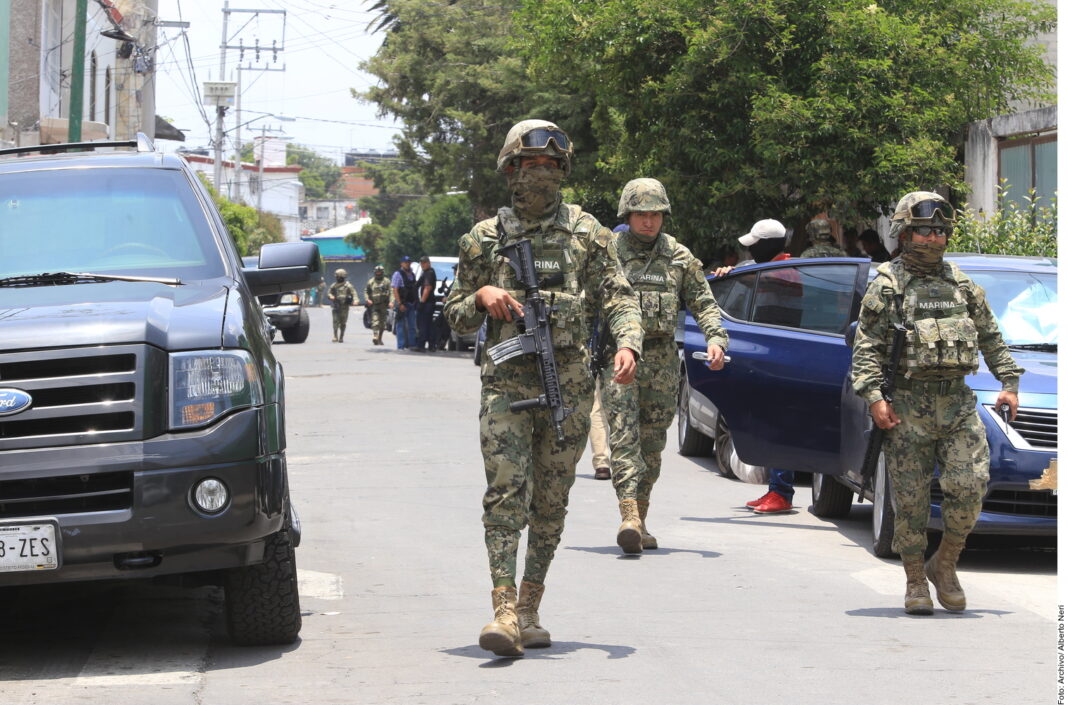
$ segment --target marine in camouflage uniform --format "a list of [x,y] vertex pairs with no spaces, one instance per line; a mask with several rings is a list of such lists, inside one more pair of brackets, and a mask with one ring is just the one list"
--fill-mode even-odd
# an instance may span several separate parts
[[809,222],[806,227],[811,245],[800,254],[800,258],[840,257],[847,257],[846,253],[838,247],[834,238],[830,222],[823,218],[818,218]]
[[373,338],[373,345],[383,345],[382,336],[385,329],[391,292],[391,279],[384,277],[384,267],[380,264],[375,267],[373,275],[368,281],[365,287],[365,304],[371,311]]
[[328,297],[332,305],[333,331],[334,333],[333,342],[343,342],[343,339],[349,313],[349,308],[357,299],[357,293],[354,287],[346,280],[347,272],[343,269],[337,269],[335,273],[336,282],[329,287]]
[[674,337],[680,305],[688,305],[706,338],[709,355],[715,369],[722,367],[722,358],[729,339],[720,322],[720,311],[703,273],[701,262],[673,237],[662,230],[664,217],[670,214],[670,205],[664,186],[655,179],[643,178],[630,181],[622,191],[617,216],[630,226],[617,234],[617,247],[624,274],[639,297],[644,335],[643,357],[634,385],[621,385],[611,380],[611,371],[603,371],[601,383],[610,436],[612,478],[623,522],[617,532],[617,543],[627,554],[657,548],[657,541],[648,531],[646,523],[651,491],[661,472],[661,454],[665,447],[667,430],[676,412],[679,383],[679,359]]
[[[619,272],[612,233],[578,206],[560,202],[560,180],[569,172],[572,149],[566,134],[552,123],[532,119],[515,125],[509,132],[498,159],[498,170],[507,175],[513,207],[500,209],[496,217],[480,222],[459,240],[459,262],[454,286],[443,309],[451,328],[462,334],[476,331],[488,314],[487,349],[519,333],[509,308],[520,311],[525,296],[505,258],[497,254],[502,239],[531,238],[542,294],[553,301],[552,336],[565,406],[574,410],[563,423],[564,440],[558,442],[550,416],[543,407],[513,413],[509,404],[543,394],[535,356],[523,355],[497,365],[484,353],[481,367],[480,438],[487,482],[482,517],[493,585],[494,620],[481,631],[479,645],[501,656],[522,656],[524,647],[550,646],[549,633],[540,625],[538,611],[546,576],[563,530],[569,492],[589,431],[592,385],[585,342],[587,338],[583,294],[600,310],[621,350],[616,363],[621,376],[633,376],[635,356],[641,353],[640,313],[631,287]],[[516,565],[521,531],[529,526],[523,578],[517,598]]]
[[[965,376],[977,371],[980,350],[992,374],[1003,384],[995,406],[1007,405],[1015,417],[1020,376],[1024,371],[1011,357],[981,287],[942,256],[955,219],[953,208],[934,192],[912,192],[900,200],[891,222],[891,237],[900,237],[902,256],[880,266],[863,299],[853,353],[853,388],[869,403],[875,424],[887,430],[883,448],[895,512],[893,550],[901,555],[907,578],[905,610],[912,614],[933,614],[927,579],[935,585],[938,600],[947,610],[960,611],[966,607],[965,596],[956,575],[956,564],[967,537],[977,521],[989,476],[989,450],[983,425],[976,410],[976,396],[965,383]],[[938,550],[925,565],[923,560],[930,509],[930,488],[936,463],[940,470],[944,532]],[[905,324],[907,334],[892,406],[883,399],[880,388],[896,322]]]

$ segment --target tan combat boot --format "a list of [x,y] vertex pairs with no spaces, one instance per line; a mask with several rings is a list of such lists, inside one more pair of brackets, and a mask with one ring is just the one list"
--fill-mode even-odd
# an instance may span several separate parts
[[481,629],[478,646],[499,656],[512,657],[520,657],[524,655],[524,650],[521,641],[516,610],[517,595],[515,586],[504,586],[495,588],[492,592],[492,598],[494,610],[494,620]]
[[922,615],[933,615],[933,603],[930,596],[927,578],[924,573],[924,567],[922,554],[908,556],[904,555],[901,556],[907,580],[906,591],[904,602],[905,611],[909,614]]
[[642,552],[642,529],[641,521],[636,500],[628,499],[619,501],[619,508],[622,519],[622,523],[617,533],[617,543],[627,554],[637,554]]
[[646,521],[649,507],[649,501],[642,501],[638,500],[637,504],[641,521],[641,529],[642,537],[641,541],[643,550],[658,549],[658,544],[656,538],[648,533]]
[[520,586],[518,602],[516,608],[522,646],[528,648],[543,648],[551,646],[550,633],[540,625],[538,610],[545,586],[541,584],[523,581]]
[[943,533],[943,538],[937,550],[925,564],[925,570],[926,576],[935,587],[938,601],[947,610],[957,612],[963,611],[966,606],[966,597],[956,575],[956,567],[960,554],[964,547],[964,541]]

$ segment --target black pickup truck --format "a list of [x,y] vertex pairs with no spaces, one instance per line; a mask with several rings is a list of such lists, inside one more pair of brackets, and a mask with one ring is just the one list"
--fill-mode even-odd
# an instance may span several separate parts
[[156,153],[141,136],[129,143],[91,143],[0,151],[0,587],[88,580],[150,578],[223,585],[230,638],[238,644],[275,644],[295,641],[301,625],[294,550],[300,539],[300,524],[290,500],[287,476],[283,371],[272,350],[257,295],[311,288],[321,280],[318,251],[311,242],[264,245],[256,268],[246,270],[220,216],[194,172],[181,157]]

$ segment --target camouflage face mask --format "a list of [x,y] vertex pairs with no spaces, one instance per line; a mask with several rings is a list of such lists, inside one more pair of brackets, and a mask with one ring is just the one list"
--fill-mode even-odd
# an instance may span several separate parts
[[914,242],[911,235],[901,242],[902,252],[901,257],[906,269],[911,273],[923,275],[937,274],[941,268],[944,254],[947,247],[947,241]]
[[546,166],[533,166],[533,167],[514,169],[508,177],[508,183],[511,190],[513,207],[524,217],[539,218],[547,214],[556,207],[561,183],[565,174],[561,168]]

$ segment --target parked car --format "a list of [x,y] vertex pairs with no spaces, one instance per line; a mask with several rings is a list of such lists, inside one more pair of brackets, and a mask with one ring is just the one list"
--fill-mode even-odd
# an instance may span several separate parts
[[[265,294],[257,297],[264,314],[273,329],[281,332],[283,339],[286,343],[296,344],[305,342],[309,334],[310,328],[309,316],[304,306],[304,301],[299,291],[285,291],[287,292]],[[259,256],[248,256],[242,258],[244,269],[258,269]]]
[[295,556],[301,526],[289,495],[286,460],[284,379],[255,296],[312,287],[320,280],[318,247],[308,242],[264,245],[256,268],[244,269],[219,211],[193,170],[179,156],[156,153],[141,135],[136,142],[49,145],[49,155],[27,156],[31,148],[0,150],[0,448],[0,587],[108,579],[159,578],[187,584],[222,584],[230,639],[240,644],[273,644],[294,642],[301,627]]
[[436,306],[434,321],[440,332],[441,337],[445,339],[445,347],[449,350],[455,350],[466,351],[476,346],[477,338],[477,333],[459,334],[452,330],[444,319],[442,312],[445,295],[455,282],[458,257],[452,256],[430,256],[431,264],[437,276],[437,288],[435,292]]
[[[732,361],[721,371],[713,372],[691,355],[705,346],[700,332],[688,312],[680,334],[683,374],[679,398],[679,441],[682,454],[715,452],[724,474],[731,474],[735,462],[813,473],[813,513],[827,518],[847,514],[861,488],[860,467],[871,422],[865,403],[852,392],[849,374],[851,351],[847,339],[869,281],[875,276],[875,268],[867,259],[827,258],[784,261],[740,268],[709,283],[724,313]],[[967,380],[976,393],[979,414],[985,425],[991,449],[990,481],[976,533],[1051,535],[1056,534],[1056,498],[1047,490],[1030,489],[1029,481],[1038,478],[1057,456],[1057,289],[1055,260],[1004,256],[949,256],[984,289],[1015,359],[1028,370],[1021,379],[1019,415],[1008,425],[991,408],[1001,386],[984,366]],[[873,549],[878,556],[890,555],[893,519],[884,463],[880,462],[873,487],[862,494],[873,502]],[[932,529],[941,529],[938,482],[932,484]]]

